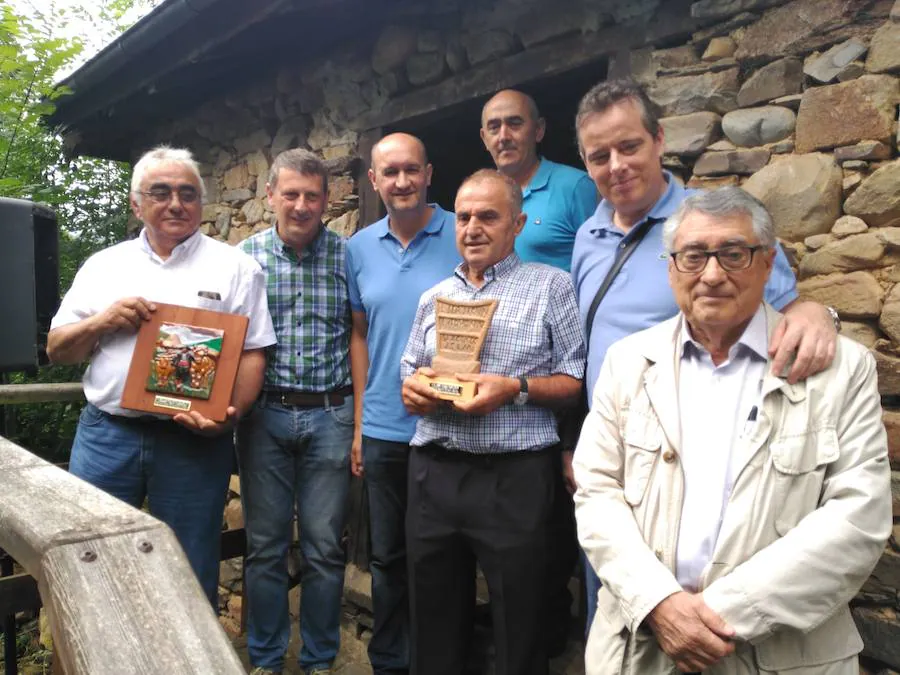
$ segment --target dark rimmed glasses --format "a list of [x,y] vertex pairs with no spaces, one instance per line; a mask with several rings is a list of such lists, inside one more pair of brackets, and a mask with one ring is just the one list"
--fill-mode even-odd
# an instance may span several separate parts
[[171,200],[173,193],[177,193],[179,201],[187,204],[196,202],[200,197],[200,192],[194,186],[186,185],[175,187],[168,185],[153,185],[149,191],[140,192],[140,194],[147,196],[154,202],[160,204],[167,203]]
[[770,248],[762,245],[751,246],[747,245],[730,245],[714,250],[706,250],[694,248],[685,249],[671,253],[677,271],[685,273],[698,273],[703,271],[706,267],[710,258],[716,258],[717,262],[725,271],[734,272],[747,269],[752,263],[755,251]]

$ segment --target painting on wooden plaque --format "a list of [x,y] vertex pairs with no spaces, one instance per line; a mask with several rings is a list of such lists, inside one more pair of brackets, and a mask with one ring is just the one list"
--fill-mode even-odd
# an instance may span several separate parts
[[177,324],[163,323],[159,330],[146,387],[149,391],[182,395],[205,400],[209,399],[215,377],[217,361],[221,352],[224,334],[224,330]]
[[123,408],[172,416],[182,412],[196,411],[215,421],[225,421],[249,320],[244,316],[180,306],[155,303],[157,308],[150,321],[145,322],[139,331],[121,403]]

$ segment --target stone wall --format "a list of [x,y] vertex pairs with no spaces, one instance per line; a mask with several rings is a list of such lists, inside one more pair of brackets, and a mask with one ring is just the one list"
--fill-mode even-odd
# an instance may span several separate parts
[[[890,443],[895,522],[900,513],[900,411],[892,409],[900,399],[900,217],[900,161],[897,157],[897,105],[900,100],[900,3],[871,3],[851,21],[846,20],[853,3],[816,0],[795,0],[755,17],[727,21],[721,28],[704,31],[689,44],[652,53],[637,76],[647,83],[655,100],[663,107],[667,152],[664,163],[690,186],[740,185],[763,201],[773,214],[778,234],[798,274],[800,295],[836,307],[844,322],[843,332],[874,350]],[[880,563],[855,603],[854,614],[867,644],[866,655],[900,669],[900,525],[895,525],[894,534]]]
[[[900,282],[900,159],[897,155],[897,105],[900,98],[900,2],[885,0],[699,0],[690,11],[706,25],[687,41],[645,48],[629,54],[630,69],[663,108],[667,149],[664,164],[690,186],[742,185],[771,208],[781,240],[797,272],[801,295],[836,307],[845,323],[844,332],[875,351],[890,443],[896,518],[900,513]],[[460,77],[484,64],[659,13],[665,3],[655,0],[629,2],[610,0],[498,0],[494,2],[435,0],[429,3],[397,2],[397,13],[371,43],[338,47],[315,62],[293,65],[260,76],[256,85],[233,90],[153,133],[154,140],[184,143],[198,152],[209,193],[203,228],[209,235],[234,243],[271,224],[264,188],[271,158],[284,149],[304,144],[328,160],[333,175],[327,219],[331,228],[348,235],[359,227],[359,135],[355,121],[414,91]],[[867,654],[900,670],[900,526],[895,526],[895,536],[854,609],[867,643]]]

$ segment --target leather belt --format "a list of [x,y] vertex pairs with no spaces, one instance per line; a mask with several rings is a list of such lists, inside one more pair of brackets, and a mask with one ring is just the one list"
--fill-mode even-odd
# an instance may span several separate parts
[[351,396],[353,392],[351,384],[336,390],[320,393],[270,389],[264,391],[266,401],[274,402],[286,407],[296,406],[301,407],[310,407],[339,406],[344,404],[346,397]]

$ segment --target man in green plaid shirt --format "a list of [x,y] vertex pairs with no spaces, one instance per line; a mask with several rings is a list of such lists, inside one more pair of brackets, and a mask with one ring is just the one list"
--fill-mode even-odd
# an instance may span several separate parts
[[273,162],[267,186],[268,203],[275,213],[276,226],[246,239],[240,247],[258,261],[266,275],[268,300],[278,344],[269,349],[263,394],[238,430],[242,496],[248,547],[245,565],[245,594],[248,604],[248,649],[254,674],[281,674],[290,633],[287,560],[295,502],[299,513],[300,548],[306,563],[301,584],[302,598],[300,628],[303,646],[298,660],[304,673],[328,673],[338,651],[344,562],[341,540],[350,475],[349,452],[353,437],[353,403],[348,354],[351,320],[345,269],[345,240],[324,227],[321,219],[327,203],[327,169],[320,159],[304,148],[281,153]]

